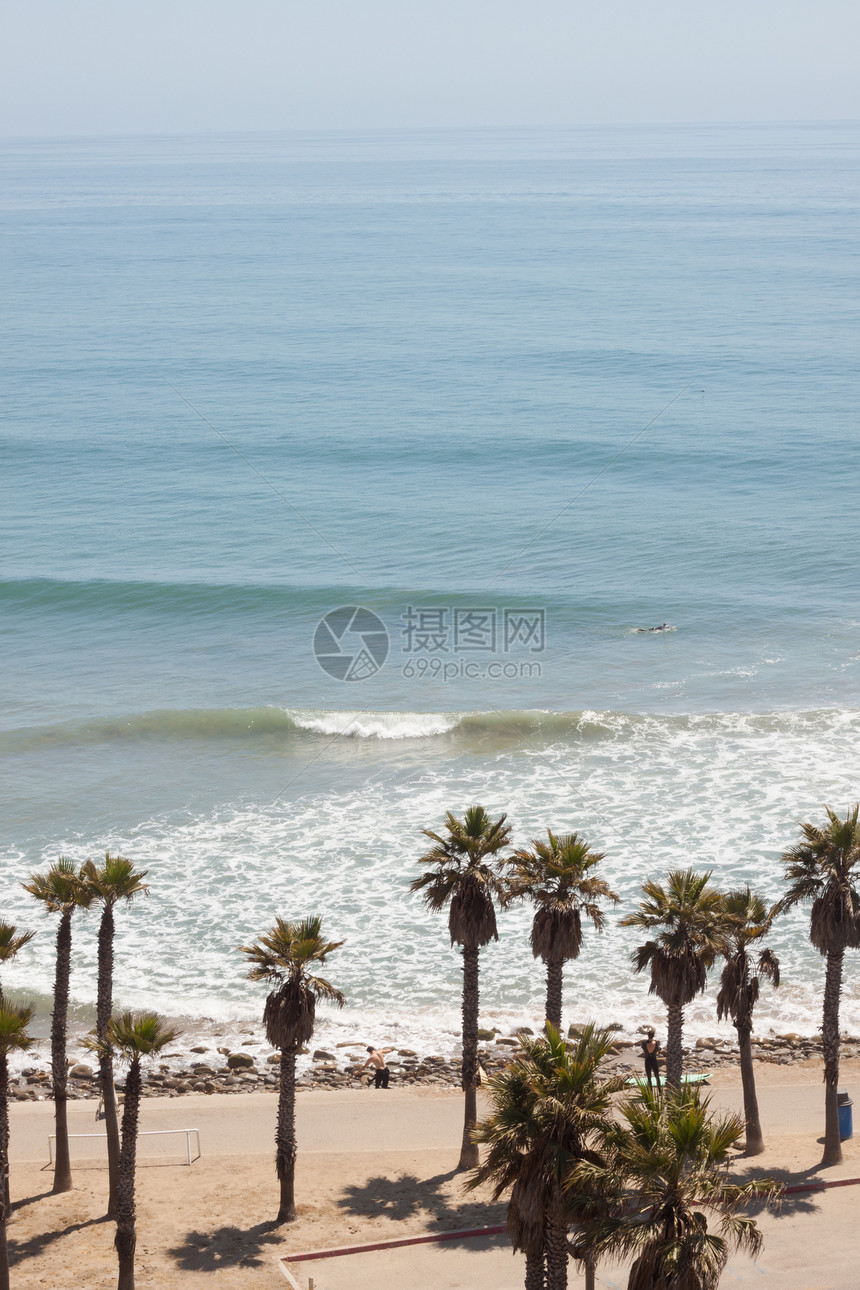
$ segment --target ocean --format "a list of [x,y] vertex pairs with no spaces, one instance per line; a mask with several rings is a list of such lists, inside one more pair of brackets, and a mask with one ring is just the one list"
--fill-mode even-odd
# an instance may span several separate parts
[[[642,880],[679,865],[711,869],[720,884],[751,882],[770,900],[780,893],[779,855],[826,802],[844,813],[860,796],[860,468],[857,451],[860,126],[804,124],[6,141],[0,147],[6,330],[3,358],[0,804],[3,917],[39,931],[3,982],[49,1009],[54,929],[19,888],[20,879],[62,854],[78,859],[116,849],[148,870],[151,896],[118,918],[117,999],[206,1025],[258,1017],[265,988],[246,982],[237,948],[283,917],[321,913],[327,935],[345,942],[328,966],[349,1004],[320,1034],[391,1037],[454,1050],[459,1026],[459,965],[444,926],[408,892],[427,829],[475,801],[509,816],[518,845],[547,829],[580,831],[606,855],[605,873],[630,911]],[[613,915],[566,971],[566,1016],[635,1026],[663,1015],[628,962],[634,940]],[[528,949],[528,912],[510,911],[482,960],[482,1022],[503,1028],[540,1019],[544,980]],[[761,1032],[818,1028],[823,971],[798,912],[774,929],[784,982],[758,1005]],[[85,1025],[94,995],[96,918],[82,916],[75,933],[74,1014]],[[848,956],[844,1027],[860,1029],[859,964]],[[691,1033],[717,1033],[712,986],[690,1011]]]

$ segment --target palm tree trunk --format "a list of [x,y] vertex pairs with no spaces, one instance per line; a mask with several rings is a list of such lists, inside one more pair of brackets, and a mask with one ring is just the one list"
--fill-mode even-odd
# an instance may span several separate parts
[[683,1037],[683,1007],[679,1004],[669,1004],[668,1013],[667,1036],[665,1036],[665,1082],[677,1090],[681,1085],[681,1075],[683,1067],[683,1054],[681,1049]]
[[463,951],[462,1042],[462,1061],[461,1080],[465,1098],[463,1135],[458,1169],[464,1170],[476,1167],[479,1162],[478,1148],[471,1138],[477,1122],[477,1062],[479,999],[479,949],[475,946],[464,946]]
[[126,1081],[119,1166],[115,1246],[118,1257],[118,1290],[134,1290],[134,1259],[136,1243],[135,1214],[135,1185],[136,1149],[141,1091],[141,1075],[139,1058],[135,1057],[132,1061]]
[[839,1134],[837,1093],[839,1073],[839,1012],[844,951],[828,951],[827,959],[823,1011],[822,1038],[824,1062],[825,1100],[825,1138],[823,1160],[824,1166],[841,1163],[843,1156]]
[[563,962],[560,958],[555,957],[546,959],[547,979],[546,1018],[560,1034],[562,1023]]
[[276,1221],[280,1223],[293,1221],[296,1217],[296,1211],[294,1194],[295,1164],[297,1149],[295,1123],[295,1093],[296,1045],[281,1050],[279,1098],[276,1137],[276,1164],[277,1176],[280,1182],[280,1205]]
[[66,1036],[71,964],[71,912],[61,914],[56,941],[56,970],[51,1031],[52,1089],[55,1106],[55,1167],[52,1191],[59,1194],[72,1188],[67,1117],[67,1079]]
[[2,1183],[0,1206],[0,1290],[9,1290],[9,1268],[6,1227],[9,1210],[8,1203],[8,1184],[9,1162],[8,1153],[9,1131],[8,1096],[8,1064],[5,1051],[0,1054],[0,1179]]
[[750,1038],[751,1026],[742,1023],[737,1026],[738,1033],[740,1065],[743,1093],[745,1122],[746,1126],[745,1153],[750,1156],[760,1154],[765,1150],[758,1106]]
[[596,1265],[592,1262],[588,1260],[585,1264],[585,1290],[596,1290]]
[[545,1290],[545,1270],[544,1257],[542,1253],[526,1252],[525,1290]]
[[568,1280],[568,1262],[569,1258],[567,1241],[568,1229],[560,1196],[558,1196],[554,1205],[547,1224],[546,1237],[546,1290],[567,1290]]
[[[109,1195],[107,1213],[109,1217],[116,1217],[120,1145],[116,1098],[113,1077],[113,1061],[110,1053],[106,1052],[101,1055],[99,1062],[99,1072],[104,1111],[109,1179]],[[114,924],[113,908],[109,901],[105,901],[99,929],[98,948],[97,1024],[96,1029],[98,1038],[103,1041],[106,1036],[112,1010],[112,996]]]
[[683,1006],[675,1004],[668,1005],[666,1057],[666,1077],[667,1085],[676,1089],[680,1087],[683,1061],[682,1048],[683,1024]]

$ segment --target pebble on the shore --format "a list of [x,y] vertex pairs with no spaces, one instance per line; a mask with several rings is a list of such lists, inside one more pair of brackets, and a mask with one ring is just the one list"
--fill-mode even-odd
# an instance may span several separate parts
[[[208,1046],[196,1045],[190,1053],[210,1055],[210,1060],[190,1061],[171,1069],[167,1064],[146,1073],[143,1094],[150,1097],[174,1097],[193,1092],[206,1094],[273,1091],[279,1084],[279,1053],[257,1060],[249,1053],[218,1049],[223,1065]],[[359,1043],[335,1044],[335,1052],[317,1048],[311,1057],[312,1066],[297,1076],[297,1089],[320,1088],[368,1087],[373,1074],[359,1073],[364,1054]],[[400,1049],[388,1058],[394,1085],[424,1085],[455,1088],[460,1086],[460,1060],[436,1054],[421,1056],[413,1049]],[[813,1058],[821,1054],[821,1038],[789,1033],[777,1036],[751,1038],[757,1061],[781,1064]],[[737,1043],[725,1038],[702,1037],[683,1051],[697,1069],[711,1070],[738,1064]],[[29,1066],[10,1078],[9,1097],[15,1101],[50,1098],[51,1080],[49,1069]],[[484,1042],[479,1050],[479,1062],[489,1076],[502,1069],[514,1054],[518,1042],[516,1035],[502,1036],[493,1031],[494,1043]],[[73,1100],[99,1097],[98,1073],[85,1063],[71,1063],[68,1076],[68,1097]],[[640,1072],[641,1060],[636,1041],[619,1038],[607,1063],[607,1070],[622,1074]],[[842,1056],[860,1058],[860,1037],[848,1035],[842,1038]],[[121,1075],[116,1083],[119,1091],[124,1086]]]

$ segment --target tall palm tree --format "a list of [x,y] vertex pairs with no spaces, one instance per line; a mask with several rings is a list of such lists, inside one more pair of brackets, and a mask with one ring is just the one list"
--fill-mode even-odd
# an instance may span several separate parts
[[297,1148],[295,1124],[295,1081],[296,1057],[300,1049],[313,1035],[317,1001],[326,1001],[343,1007],[345,996],[326,980],[310,970],[321,964],[344,942],[326,942],[321,935],[321,919],[315,915],[298,922],[290,922],[278,917],[271,930],[252,945],[239,947],[250,963],[249,980],[273,982],[276,988],[267,996],[263,1017],[268,1041],[280,1051],[280,1079],[276,1142],[276,1169],[281,1188],[277,1223],[293,1221],[296,1216],[294,1182]]
[[740,1066],[742,1080],[746,1129],[745,1151],[749,1155],[761,1154],[764,1148],[755,1084],[751,1045],[754,1007],[759,997],[761,980],[767,979],[777,988],[780,980],[779,960],[770,948],[761,948],[763,940],[771,929],[774,913],[748,885],[724,895],[724,910],[727,917],[727,941],[721,952],[725,960],[717,1002],[718,1020],[730,1016],[738,1034]]
[[55,1125],[56,1147],[53,1193],[68,1191],[72,1187],[67,1118],[67,1020],[71,969],[72,917],[76,909],[87,906],[89,896],[73,862],[61,857],[46,873],[34,873],[23,888],[44,904],[46,912],[59,915],[56,943],[56,963],[51,1035],[52,1075],[52,1094],[55,1106]]
[[822,1028],[825,1092],[825,1141],[823,1162],[826,1166],[843,1160],[839,1136],[837,1092],[839,1072],[839,1006],[845,949],[860,946],[860,828],[857,805],[843,820],[827,806],[828,821],[821,827],[808,822],[801,823],[801,840],[782,856],[789,890],[776,907],[781,912],[803,903],[811,902],[809,938],[812,944],[826,959]]
[[0,1184],[0,1267],[0,1290],[9,1290],[9,1269],[6,1228],[9,1211],[8,1198],[9,1153],[8,1068],[8,1052],[26,1050],[35,1042],[26,1031],[32,1016],[32,1008],[0,1002]]
[[583,916],[591,920],[596,930],[601,931],[606,921],[600,902],[604,900],[618,903],[619,897],[606,882],[594,875],[593,871],[603,858],[603,854],[592,850],[586,841],[576,834],[556,835],[547,829],[547,841],[533,840],[530,849],[516,849],[510,862],[513,895],[529,898],[535,907],[531,933],[531,946],[534,957],[544,960],[547,975],[546,1018],[558,1031],[562,1029],[563,966],[566,961],[578,958],[581,949]]
[[86,1044],[100,1056],[106,1048],[110,1048],[112,1055],[129,1063],[125,1086],[119,1170],[115,1244],[118,1260],[118,1290],[135,1290],[134,1261],[136,1243],[136,1217],[135,1194],[136,1153],[142,1081],[141,1060],[155,1055],[171,1043],[180,1032],[167,1026],[163,1018],[153,1012],[127,1012],[110,1017],[104,1039],[95,1037]]
[[667,1007],[666,1079],[668,1084],[677,1087],[681,1082],[682,1066],[683,1011],[695,996],[704,990],[708,971],[724,943],[724,918],[721,895],[710,883],[711,872],[698,873],[688,869],[669,871],[665,886],[653,880],[646,881],[642,888],[645,898],[635,912],[621,920],[621,925],[656,931],[656,936],[639,947],[631,956],[636,973],[650,968],[650,993],[656,994]]
[[[143,881],[147,872],[135,870],[133,862],[106,852],[103,864],[97,866],[92,860],[82,865],[81,876],[92,901],[101,903],[102,911],[98,936],[98,969],[96,1037],[105,1040],[113,1006],[114,926],[114,908],[121,900],[128,904],[137,896],[148,893],[148,887]],[[99,1052],[99,1076],[104,1109],[109,1178],[108,1216],[116,1215],[120,1143],[116,1099],[113,1078],[113,1062],[110,1047],[104,1044]]]
[[[10,962],[27,943],[31,940],[35,933],[31,931],[18,935],[16,926],[0,921],[0,965]],[[4,1190],[6,1213],[10,1212],[11,1203],[8,1171],[7,1169]],[[6,1136],[4,1146],[8,1160],[9,1138],[8,1116],[5,1123],[5,1130]],[[4,1006],[4,998],[2,980],[0,980],[0,1007]]]
[[[33,937],[35,933],[31,931],[17,935],[17,926],[0,921],[0,964],[4,964],[14,959],[18,953]],[[0,1006],[4,1001],[2,980],[0,980]]]
[[493,1200],[498,1200],[507,1192],[506,1228],[514,1252],[526,1254],[525,1290],[545,1290],[546,1268],[546,1231],[548,1216],[552,1208],[552,1179],[546,1165],[544,1136],[538,1119],[534,1113],[536,1100],[528,1072],[520,1061],[512,1061],[498,1074],[490,1078],[487,1089],[493,1108],[489,1116],[477,1124],[474,1133],[475,1141],[488,1148],[483,1162],[470,1176],[467,1186],[470,1190],[487,1183],[492,1185]]
[[481,805],[473,805],[468,808],[462,820],[447,812],[443,835],[422,830],[434,845],[418,862],[431,867],[412,882],[410,891],[422,891],[425,904],[434,912],[440,912],[447,906],[451,945],[462,945],[463,967],[461,1081],[465,1096],[464,1125],[459,1164],[460,1169],[474,1168],[478,1163],[478,1149],[473,1139],[473,1132],[477,1119],[477,1100],[479,993],[479,950],[493,939],[497,939],[496,904],[503,908],[510,898],[510,883],[501,871],[500,853],[509,842],[511,829],[505,825],[506,814],[493,821]]
[[563,1290],[567,1286],[569,1217],[564,1183],[575,1162],[586,1159],[600,1164],[596,1147],[610,1129],[612,1097],[623,1085],[622,1079],[599,1077],[599,1066],[614,1042],[611,1033],[589,1025],[570,1048],[550,1022],[544,1035],[532,1041],[521,1037],[521,1054],[488,1084],[493,1112],[475,1128],[475,1140],[488,1148],[483,1163],[470,1173],[469,1189],[490,1182],[495,1200],[509,1192],[507,1227],[514,1249],[526,1253],[526,1290]]
[[716,1290],[730,1253],[740,1250],[756,1257],[764,1238],[753,1219],[741,1212],[756,1201],[776,1202],[783,1186],[767,1178],[740,1186],[728,1182],[726,1170],[732,1148],[744,1132],[743,1120],[737,1115],[711,1116],[707,1099],[701,1100],[691,1088],[669,1089],[664,1100],[655,1089],[643,1088],[640,1095],[625,1102],[620,1109],[621,1121],[612,1125],[605,1138],[606,1159],[602,1164],[583,1159],[570,1173],[568,1184],[571,1207],[591,1216],[583,1232],[593,1256],[633,1257],[626,1290]]

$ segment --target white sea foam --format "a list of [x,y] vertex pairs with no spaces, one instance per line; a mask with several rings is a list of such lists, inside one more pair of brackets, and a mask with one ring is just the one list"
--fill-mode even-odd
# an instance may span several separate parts
[[[246,983],[238,947],[267,927],[276,913],[294,917],[318,910],[330,935],[346,942],[329,964],[329,974],[349,995],[349,1017],[322,1024],[391,1035],[409,1046],[453,1046],[458,1029],[460,962],[449,944],[444,920],[428,914],[408,888],[424,845],[421,828],[439,826],[445,812],[481,800],[491,812],[506,810],[520,843],[546,828],[580,830],[606,854],[605,873],[629,911],[643,879],[675,866],[709,867],[723,887],[751,881],[770,901],[780,893],[780,852],[796,838],[798,819],[821,816],[823,801],[844,812],[856,800],[860,781],[860,712],[826,712],[664,717],[588,712],[569,719],[565,735],[504,748],[427,751],[417,763],[394,743],[384,772],[369,780],[344,765],[342,788],[311,791],[298,798],[143,821],[135,830],[103,840],[146,865],[153,895],[135,909],[118,913],[117,998],[125,1004],[158,1006],[172,1013],[223,1018],[258,1015],[264,988]],[[581,958],[566,969],[566,1014],[571,1021],[593,1016],[627,1026],[661,1021],[661,1008],[628,965],[635,937],[613,914],[602,937],[587,931]],[[528,946],[529,911],[519,907],[500,919],[500,941],[482,952],[482,1020],[503,1027],[539,1021],[544,982]],[[783,962],[783,987],[764,991],[758,1010],[759,1029],[815,1031],[819,1023],[823,962],[808,946],[805,916],[799,912],[779,921],[772,941]],[[6,974],[10,985],[50,990],[53,950],[50,934],[42,933]],[[91,998],[95,967],[95,919],[81,918],[76,929],[73,993],[80,1000]],[[847,956],[842,1022],[851,1031],[860,1028],[860,956]],[[712,985],[688,1012],[691,1034],[716,1032]],[[11,883],[8,916],[26,927],[35,924],[31,903]],[[4,863],[11,880],[32,868],[32,857],[7,856]],[[89,839],[64,839],[63,850],[77,858],[89,853]],[[379,714],[343,713],[340,722],[376,718]],[[415,714],[399,714],[406,728]]]
[[455,729],[461,720],[461,714],[450,713],[344,711],[308,711],[286,710],[287,714],[298,728],[327,735],[395,740],[425,738],[447,733]]

